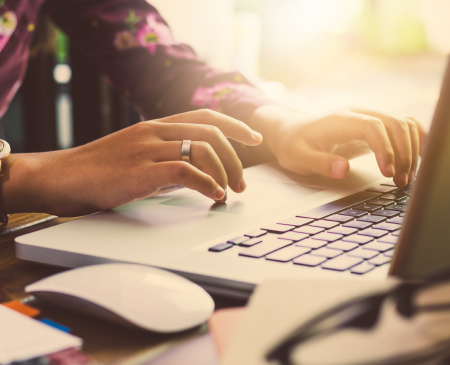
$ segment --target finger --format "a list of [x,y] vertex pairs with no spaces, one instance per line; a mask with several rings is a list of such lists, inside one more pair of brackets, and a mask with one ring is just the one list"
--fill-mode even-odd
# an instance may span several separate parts
[[419,139],[419,155],[422,157],[425,139],[427,135],[427,132],[423,127],[416,119],[412,117],[408,117],[407,119],[414,122],[416,125],[418,131]]
[[243,171],[242,164],[236,152],[228,140],[224,135],[217,127],[208,125],[184,124],[171,124],[163,125],[162,123],[159,133],[160,138],[166,141],[177,141],[178,147],[171,148],[172,154],[176,154],[171,159],[176,160],[180,160],[181,146],[181,140],[203,141],[208,143],[216,153],[224,167],[228,178],[228,184],[233,191],[237,192],[241,192],[245,190],[245,182],[243,179]]
[[244,144],[254,146],[259,145],[262,141],[262,135],[259,133],[253,130],[244,123],[238,120],[223,114],[207,109],[204,109],[180,114],[157,120],[162,123],[193,124],[210,125],[219,128],[226,137],[233,139]]
[[[228,184],[228,180],[226,171],[220,159],[212,147],[207,142],[199,141],[191,141],[190,158],[190,163],[197,168],[210,176],[220,185],[221,185],[225,190]],[[158,162],[177,161],[181,161],[181,142],[177,141],[170,141],[159,143],[159,148],[153,157],[153,161]]]
[[335,115],[334,113],[333,118],[327,119],[325,125],[320,126],[326,129],[328,139],[336,143],[347,143],[352,140],[365,140],[368,144],[370,148],[375,154],[379,168],[385,177],[392,177],[396,174],[394,165],[395,161],[393,148],[384,124],[380,119],[367,115],[351,112],[347,112]]
[[155,176],[159,176],[154,185],[152,186],[156,189],[164,188],[175,185],[179,185],[199,192],[207,197],[217,201],[223,199],[225,196],[225,190],[209,175],[201,171],[192,165],[181,161],[172,161],[152,164],[148,172],[152,180],[155,180]]
[[[306,175],[317,174],[338,179],[342,179],[346,177],[350,169],[350,166],[348,160],[341,156],[325,152],[312,148],[308,143],[299,143],[293,150],[291,164],[286,167],[299,174]],[[301,166],[297,163],[300,155],[304,162]]]
[[407,185],[412,164],[413,159],[412,154],[412,144],[409,125],[407,121],[403,119],[399,119],[388,116],[383,116],[383,119],[395,152],[395,162],[396,174],[394,178],[394,181],[397,185],[402,187]]
[[417,124],[414,120],[407,119],[408,124],[412,150],[412,160],[410,172],[408,180],[408,183],[412,183],[414,182],[417,169],[418,165],[420,149],[420,139],[419,130]]
[[[408,182],[412,182],[414,179],[418,164],[418,156],[422,155],[423,151],[424,141],[426,137],[427,133],[420,123],[413,117],[409,117],[404,119],[408,126],[411,145],[411,166],[408,178]],[[391,117],[382,113],[372,111],[360,110],[358,112],[376,117],[381,119],[384,121],[391,121],[396,118]],[[403,186],[404,181],[400,182]],[[404,180],[404,175],[402,180]]]
[[[422,153],[423,145],[424,145],[424,141],[427,135],[427,132],[421,124],[421,123],[417,121],[414,117],[409,117],[405,119],[412,121],[416,124],[418,131],[419,135],[420,147],[420,153]],[[352,109],[353,111],[358,113],[373,116],[382,119],[388,116],[382,113],[369,110],[356,109]]]

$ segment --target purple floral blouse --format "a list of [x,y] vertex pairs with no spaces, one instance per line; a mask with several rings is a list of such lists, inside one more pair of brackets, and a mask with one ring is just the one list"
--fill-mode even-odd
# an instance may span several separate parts
[[147,120],[201,108],[209,108],[245,121],[257,107],[270,102],[257,88],[252,85],[238,72],[224,73],[207,65],[197,58],[192,48],[175,40],[168,26],[154,7],[145,0],[0,0],[0,118],[23,80],[30,45],[39,16],[47,16],[69,36],[72,42],[78,45],[112,84],[135,105]]

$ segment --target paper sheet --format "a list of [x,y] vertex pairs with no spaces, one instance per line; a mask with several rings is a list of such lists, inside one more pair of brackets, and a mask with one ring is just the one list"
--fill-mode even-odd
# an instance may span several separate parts
[[0,304],[0,365],[4,365],[9,364],[14,361],[21,361],[54,353],[68,348],[79,347],[82,345],[82,339],[58,330],[28,317]]

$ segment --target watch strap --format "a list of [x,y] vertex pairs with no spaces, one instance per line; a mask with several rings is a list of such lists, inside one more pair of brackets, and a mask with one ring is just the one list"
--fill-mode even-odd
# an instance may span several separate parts
[[5,141],[0,139],[0,229],[1,229],[7,225],[9,221],[10,217],[4,210],[3,197],[3,172],[2,167],[4,161],[9,157],[11,150],[9,143]]

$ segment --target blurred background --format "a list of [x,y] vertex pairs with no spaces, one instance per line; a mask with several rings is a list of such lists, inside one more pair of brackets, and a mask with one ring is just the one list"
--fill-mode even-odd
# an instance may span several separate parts
[[[450,1],[446,0],[150,0],[168,22],[178,40],[191,44],[200,57],[212,65],[225,71],[238,70],[260,86],[267,95],[292,108],[309,113],[318,113],[337,108],[359,106],[417,118],[427,127],[431,121],[434,105],[438,97],[441,79],[450,47]],[[36,36],[55,35],[51,53],[41,52],[32,57],[25,82],[3,120],[3,133],[15,152],[41,151],[76,146],[141,120],[139,116],[130,105],[112,90],[97,72],[71,44],[67,37],[48,23],[41,23]],[[38,83],[42,88],[38,94],[35,88]]]

